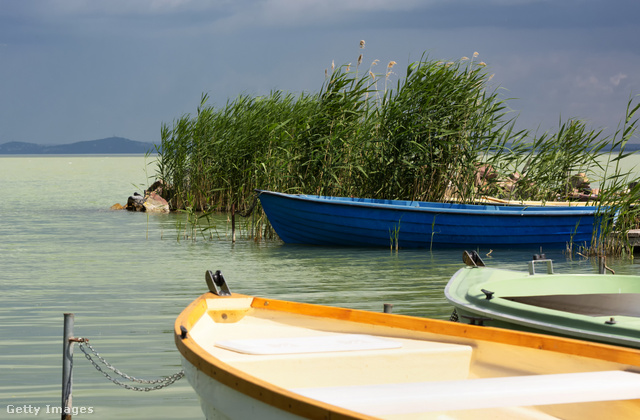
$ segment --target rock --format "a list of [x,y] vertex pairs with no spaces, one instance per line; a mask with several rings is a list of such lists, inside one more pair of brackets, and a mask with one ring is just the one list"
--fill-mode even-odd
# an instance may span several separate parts
[[163,180],[157,180],[151,186],[150,185],[146,193],[156,192],[159,196],[163,197],[164,195],[164,188],[165,184]]
[[121,204],[117,203],[110,207],[111,210],[123,210],[124,208]]
[[569,180],[571,186],[576,189],[584,189],[589,188],[590,190],[590,186],[589,179],[587,178],[585,173],[579,173],[572,176],[571,175],[570,182]]
[[169,205],[166,200],[165,200],[159,195],[155,192],[151,192],[145,199],[143,205],[146,211],[151,212],[170,212]]
[[599,189],[592,189],[588,178],[585,173],[579,173],[571,176],[569,180],[569,184],[572,188],[572,191],[567,195],[566,199],[570,200],[587,201],[595,201],[599,200]]
[[478,186],[486,185],[497,178],[498,174],[496,170],[490,165],[478,165],[475,174],[475,185]]
[[145,201],[144,197],[136,193],[134,193],[134,195],[129,197],[125,208],[130,211],[145,211],[144,203]]
[[133,195],[128,198],[127,205],[123,208],[130,211],[149,212],[170,212],[170,207],[167,201],[162,196],[163,192],[166,188],[165,184],[161,179],[153,183],[148,189],[144,191],[144,195],[139,194],[138,192],[134,192]]

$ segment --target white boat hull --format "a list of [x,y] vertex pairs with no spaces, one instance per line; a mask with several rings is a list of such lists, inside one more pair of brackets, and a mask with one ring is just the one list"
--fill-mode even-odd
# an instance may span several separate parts
[[640,419],[640,351],[553,337],[418,318],[264,299],[241,295],[219,297],[206,293],[191,304],[175,322],[175,337],[187,378],[201,400],[202,409],[207,419],[330,419],[334,420],[495,419],[541,420],[555,418],[578,420],[609,418],[622,419]]
[[198,395],[202,410],[207,420],[227,420],[248,419],[271,420],[298,420],[304,418],[284,411],[254,399],[215,380],[198,369],[185,358],[181,357],[182,365],[187,379]]

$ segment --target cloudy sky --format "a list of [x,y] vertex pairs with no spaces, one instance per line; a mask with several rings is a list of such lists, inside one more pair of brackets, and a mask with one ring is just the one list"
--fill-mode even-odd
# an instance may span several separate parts
[[[517,115],[522,128],[556,131],[559,119],[574,117],[587,121],[591,127],[614,130],[623,119],[628,99],[640,93],[640,2],[633,0],[175,0],[0,0],[0,142],[21,141],[43,144],[60,144],[118,136],[140,141],[159,141],[161,125],[195,112],[203,93],[208,93],[212,105],[221,106],[241,94],[262,95],[277,90],[295,93],[319,91],[327,67],[355,62],[362,51],[365,65],[380,59],[373,72],[383,73],[387,62],[396,61],[394,80],[402,77],[408,64],[427,54],[431,59],[454,60],[477,53],[494,77],[491,81]],[[366,40],[365,50],[358,49],[360,40]]]

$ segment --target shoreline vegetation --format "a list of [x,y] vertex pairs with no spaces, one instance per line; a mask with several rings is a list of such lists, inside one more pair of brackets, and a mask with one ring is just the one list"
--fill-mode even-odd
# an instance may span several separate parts
[[[557,133],[515,130],[516,116],[512,116],[507,103],[489,83],[492,77],[477,53],[454,61],[433,60],[425,54],[419,61],[409,64],[397,83],[392,83],[396,62],[381,65],[376,59],[368,67],[363,65],[364,41],[360,41],[361,53],[355,63],[327,69],[319,92],[295,94],[278,91],[255,97],[242,95],[218,108],[207,104],[209,95],[203,94],[196,115],[184,115],[161,128],[161,145],[157,146],[157,178],[164,183],[165,196],[172,210],[186,212],[201,221],[214,212],[245,214],[255,206],[255,188],[281,192],[443,202],[449,200],[470,203],[485,196],[514,200],[541,201],[561,201],[580,195],[595,198],[605,221],[589,249],[577,248],[582,244],[568,244],[567,249],[587,255],[627,254],[631,252],[625,233],[640,226],[636,203],[640,203],[640,186],[634,174],[621,168],[620,161],[631,154],[624,149],[637,130],[639,104],[631,96],[622,122],[613,135],[607,136],[578,119],[560,121]],[[249,229],[255,240],[275,236],[258,204]],[[585,179],[597,182],[600,191],[592,191]],[[622,240],[610,241],[615,231]]]

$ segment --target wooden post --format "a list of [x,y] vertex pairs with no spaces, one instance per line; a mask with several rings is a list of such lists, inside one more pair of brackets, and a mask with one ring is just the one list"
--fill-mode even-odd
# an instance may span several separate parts
[[62,383],[62,401],[61,405],[62,413],[61,420],[71,420],[72,416],[72,378],[73,356],[73,343],[71,340],[73,337],[74,317],[74,313],[64,313],[64,320],[63,343],[63,360]]
[[235,203],[232,203],[231,213],[232,213],[231,217],[232,225],[232,241],[234,244],[236,240],[235,229]]

